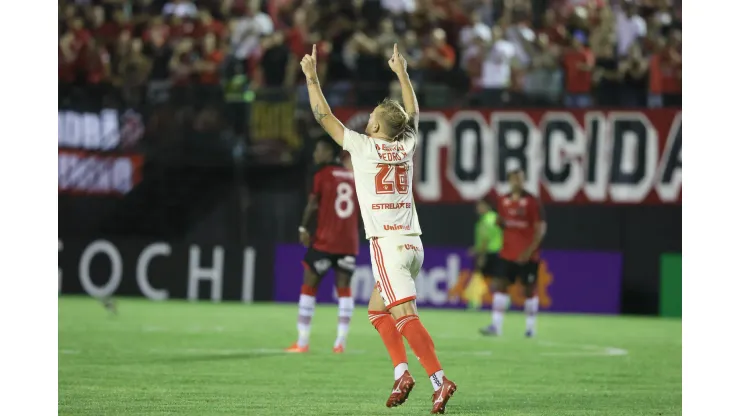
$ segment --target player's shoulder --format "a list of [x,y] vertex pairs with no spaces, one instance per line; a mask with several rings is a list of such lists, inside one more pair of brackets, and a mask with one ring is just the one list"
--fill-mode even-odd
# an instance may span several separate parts
[[500,205],[505,205],[503,206],[510,204],[513,198],[513,194],[511,192],[507,193],[501,194],[497,197],[497,203]]
[[320,164],[315,165],[313,172],[313,176],[315,177],[319,177],[325,174],[329,171],[332,164],[322,163]]
[[374,151],[373,144],[374,142],[371,137],[361,133],[345,127],[343,142],[343,149],[351,153],[366,153]]
[[541,203],[540,198],[536,195],[525,190],[524,192],[523,190],[521,197],[529,202],[538,206],[542,204]]
[[344,138],[345,140],[349,139],[355,141],[352,143],[357,144],[372,143],[372,138],[365,134],[345,127],[345,131]]
[[323,164],[318,167],[317,168],[315,175],[321,175],[321,177],[330,177],[334,178],[338,180],[354,180],[354,173],[349,169],[337,162],[333,162],[331,163]]

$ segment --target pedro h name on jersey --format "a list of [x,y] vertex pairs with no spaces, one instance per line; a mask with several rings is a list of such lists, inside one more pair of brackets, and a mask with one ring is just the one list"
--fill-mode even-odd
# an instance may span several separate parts
[[413,156],[416,142],[414,136],[409,135],[396,142],[389,142],[364,135],[347,129],[344,138],[344,148],[351,154],[358,200],[366,232],[368,238],[407,234],[421,234],[421,232],[413,202],[413,192],[411,180],[413,176]]

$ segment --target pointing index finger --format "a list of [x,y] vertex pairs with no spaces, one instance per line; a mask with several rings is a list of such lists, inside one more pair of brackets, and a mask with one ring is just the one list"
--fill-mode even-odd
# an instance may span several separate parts
[[394,56],[397,56],[398,54],[398,48],[397,43],[394,43]]
[[312,53],[312,58],[316,59],[316,46],[317,45],[313,44]]

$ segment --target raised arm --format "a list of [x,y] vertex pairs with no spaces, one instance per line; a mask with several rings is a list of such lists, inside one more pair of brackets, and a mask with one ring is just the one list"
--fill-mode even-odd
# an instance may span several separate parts
[[300,65],[306,77],[310,103],[313,114],[316,120],[335,142],[341,146],[343,145],[344,125],[333,115],[329,106],[324,96],[320,86],[316,68],[316,46],[314,43],[311,55],[305,55],[302,59]]
[[391,58],[388,62],[390,67],[397,76],[401,86],[402,96],[404,108],[411,119],[411,122],[415,132],[417,131],[419,122],[418,118],[419,106],[411,81],[407,72],[407,64],[406,60],[398,50],[397,44],[394,44],[394,51]]

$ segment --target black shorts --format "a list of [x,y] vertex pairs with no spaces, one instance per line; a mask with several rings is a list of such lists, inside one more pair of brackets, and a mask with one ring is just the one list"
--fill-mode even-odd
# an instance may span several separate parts
[[307,251],[304,257],[304,265],[314,272],[320,277],[322,277],[331,269],[339,270],[347,273],[351,276],[355,269],[355,264],[356,262],[355,255],[341,254],[332,254],[316,250],[311,246]]
[[480,273],[485,277],[496,277],[499,266],[498,265],[501,260],[500,259],[498,253],[487,253],[485,256],[484,263],[479,269]]
[[504,259],[500,259],[498,263],[498,269],[494,277],[506,279],[511,283],[515,283],[516,279],[519,277],[524,285],[535,284],[537,280],[539,261],[529,261],[522,264]]

